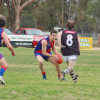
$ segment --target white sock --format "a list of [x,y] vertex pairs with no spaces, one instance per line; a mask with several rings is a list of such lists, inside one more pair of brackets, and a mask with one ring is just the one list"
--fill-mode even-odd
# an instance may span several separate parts
[[66,75],[67,74],[71,72],[71,68],[67,67],[64,71]]

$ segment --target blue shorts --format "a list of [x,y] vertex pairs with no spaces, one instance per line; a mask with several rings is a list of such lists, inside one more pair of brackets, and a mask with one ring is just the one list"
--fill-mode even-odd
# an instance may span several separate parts
[[4,58],[3,57],[3,56],[0,51],[0,59]]
[[[44,59],[44,60],[48,61],[49,56],[44,56],[43,54],[39,53],[35,53],[35,57],[37,57],[39,55],[43,57]],[[48,54],[53,54],[51,52]]]

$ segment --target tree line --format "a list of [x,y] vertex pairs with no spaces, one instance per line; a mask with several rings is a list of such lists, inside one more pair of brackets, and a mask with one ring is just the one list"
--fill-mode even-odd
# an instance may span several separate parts
[[0,13],[5,16],[7,21],[7,25],[6,27],[10,29],[12,32],[19,28],[20,27],[27,27],[38,28],[44,31],[50,31],[56,27],[61,27],[62,29],[66,28],[66,23],[68,19],[72,19],[75,20],[75,30],[79,32],[90,33],[99,33],[100,31],[100,0],[1,0],[0,5]]

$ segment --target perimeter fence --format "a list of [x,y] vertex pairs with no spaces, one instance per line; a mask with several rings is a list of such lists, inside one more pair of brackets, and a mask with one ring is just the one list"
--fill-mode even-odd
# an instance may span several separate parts
[[93,39],[93,43],[97,43],[97,41],[99,33],[78,33],[80,37],[92,37]]

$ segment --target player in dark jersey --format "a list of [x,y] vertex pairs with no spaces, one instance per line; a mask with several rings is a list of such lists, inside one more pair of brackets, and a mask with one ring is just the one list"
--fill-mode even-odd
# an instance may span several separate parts
[[[53,32],[52,30],[50,36],[47,37],[40,40],[37,45],[34,51],[36,59],[38,60],[40,69],[41,69],[43,79],[46,80],[47,78],[46,77],[46,73],[44,69],[44,63],[43,59],[47,61],[50,61],[52,63],[56,66],[56,70],[58,74],[58,80],[59,80],[61,73],[61,67],[60,66],[57,62],[58,58],[56,54],[58,54],[57,50],[55,48],[55,40],[57,36],[57,31],[53,30]],[[52,47],[52,51],[53,51],[55,55],[52,55],[51,53],[51,49]],[[67,80],[63,78],[62,80]]]
[[67,24],[67,28],[69,29],[61,31],[60,31],[57,37],[59,46],[60,46],[62,55],[63,55],[63,58],[66,62],[68,66],[65,70],[62,71],[63,74],[62,75],[60,78],[60,81],[62,81],[62,78],[66,76],[64,75],[70,73],[71,76],[74,82],[76,83],[78,75],[74,75],[74,71],[73,71],[75,64],[76,58],[77,60],[77,55],[80,55],[80,50],[79,52],[80,46],[79,37],[77,33],[78,32],[76,32],[73,30],[74,26],[74,21],[72,20],[68,20]]
[[[0,18],[0,46],[1,44],[2,38],[5,42],[5,43],[10,51],[11,51],[13,57],[14,55],[15,57],[15,53],[12,46],[9,41],[7,36],[3,29],[5,28],[6,22],[3,18]],[[5,80],[4,82],[3,75],[4,73],[8,67],[8,65],[5,59],[1,53],[0,54],[0,67],[1,65],[0,74],[0,84],[5,85]]]

